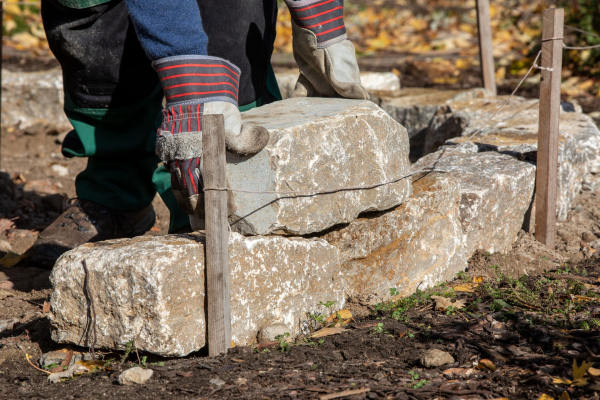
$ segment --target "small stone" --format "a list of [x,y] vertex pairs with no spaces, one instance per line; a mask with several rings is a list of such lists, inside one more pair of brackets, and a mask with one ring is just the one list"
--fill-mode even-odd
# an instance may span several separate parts
[[51,168],[53,172],[62,177],[68,176],[69,175],[69,171],[68,168],[58,164],[56,164],[51,166]]
[[226,382],[218,378],[214,378],[209,381],[210,383],[211,384],[219,387],[225,385]]
[[595,235],[592,233],[587,231],[582,234],[582,238],[586,243],[590,243],[595,241],[597,239]]
[[17,318],[10,318],[8,319],[0,319],[0,333],[2,333],[5,331],[12,330],[14,326],[20,320]]
[[437,349],[431,349],[426,351],[420,358],[421,365],[428,368],[432,368],[439,367],[443,365],[450,364],[455,362],[454,358],[447,352]]
[[383,372],[379,372],[373,376],[373,379],[379,381],[385,378],[385,374]]
[[283,324],[274,324],[261,329],[258,335],[258,343],[278,341],[277,336],[285,336],[285,334],[290,332],[289,328]]
[[149,369],[145,369],[140,367],[135,367],[127,370],[120,374],[118,380],[121,385],[134,384],[143,384],[147,382],[151,378],[153,374],[153,370]]
[[[60,364],[64,360],[71,349],[65,348],[55,351],[53,351],[43,354],[39,360],[39,364],[44,367],[54,364]],[[83,353],[78,351],[74,351],[69,365],[72,365],[79,361],[92,359],[91,354],[87,353]]]

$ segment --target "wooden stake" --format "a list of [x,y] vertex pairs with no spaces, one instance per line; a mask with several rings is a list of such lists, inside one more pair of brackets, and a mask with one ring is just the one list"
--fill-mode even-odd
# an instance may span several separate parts
[[536,239],[551,249],[555,248],[556,228],[556,203],[558,172],[558,144],[561,95],[561,74],[563,47],[564,9],[548,9],[543,12],[543,27],[541,67],[552,69],[552,71],[542,70],[541,75],[537,164],[536,191],[536,218],[535,233]]
[[493,54],[492,36],[490,10],[489,0],[477,0],[477,13],[479,37],[480,58],[484,88],[490,91],[494,95],[498,94],[495,80],[495,68]]
[[[229,237],[228,224],[227,191],[211,190],[205,193],[206,254],[205,259],[206,263],[207,301],[208,312],[207,331],[209,356],[216,356],[226,352],[231,345],[230,288],[230,280],[228,260],[228,245]],[[226,157],[224,134],[224,119],[222,115],[207,115],[202,118],[203,146],[203,177],[205,188],[226,188],[226,177],[225,173]]]

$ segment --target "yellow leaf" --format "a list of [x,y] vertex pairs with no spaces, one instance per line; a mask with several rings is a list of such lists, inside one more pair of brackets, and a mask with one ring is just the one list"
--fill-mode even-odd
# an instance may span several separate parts
[[462,284],[454,287],[453,288],[455,292],[468,292],[472,293],[474,292],[472,284]]
[[540,400],[554,400],[554,398],[545,394],[543,394],[537,399]]
[[344,320],[350,319],[352,318],[352,314],[349,310],[345,309],[339,311],[327,318],[326,323],[329,323],[339,319]]
[[506,75],[506,67],[501,67],[496,71],[495,76],[496,80],[504,80]]
[[231,340],[231,348],[235,348],[236,347],[234,342],[235,341]]
[[588,378],[580,378],[574,380],[571,385],[573,387],[577,387],[584,386],[588,385]]
[[574,358],[573,363],[573,379],[576,380],[582,379],[593,364],[594,363],[589,363],[584,360],[582,362],[581,366],[578,366],[576,361]]
[[9,268],[14,266],[20,262],[23,258],[25,256],[11,252],[7,252],[0,260],[0,266],[4,267],[5,268]]
[[484,277],[478,277],[474,276],[473,279],[473,283],[478,284],[482,283],[484,281]]
[[82,360],[75,363],[86,368],[87,368],[88,372],[93,372],[97,370],[102,370],[105,368],[106,362],[105,362],[101,360]]
[[480,360],[477,366],[477,368],[484,370],[487,369],[493,372],[496,371],[496,367],[494,363],[491,360],[487,359],[484,359]]
[[553,383],[559,384],[570,385],[571,385],[572,381],[569,379],[561,377],[553,377]]
[[560,397],[559,400],[570,400],[570,397],[567,391],[565,390]]

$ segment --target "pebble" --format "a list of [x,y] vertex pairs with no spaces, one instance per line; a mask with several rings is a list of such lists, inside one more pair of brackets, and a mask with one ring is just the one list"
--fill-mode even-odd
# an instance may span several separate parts
[[59,164],[53,164],[51,168],[53,172],[62,177],[68,176],[69,174],[69,169]]
[[153,374],[153,370],[149,369],[145,369],[140,367],[134,367],[127,370],[120,374],[118,380],[121,385],[134,384],[143,384],[147,382],[151,378]]
[[258,336],[258,343],[269,342],[277,341],[276,336],[285,336],[285,334],[290,332],[289,328],[282,324],[275,324],[266,327],[260,330]]
[[209,380],[210,384],[211,384],[219,387],[225,385],[226,382],[220,379],[216,378]]
[[447,352],[437,349],[431,349],[424,352],[424,353],[420,358],[421,365],[425,367],[432,368],[438,367],[443,365],[450,364],[455,362],[454,358]]

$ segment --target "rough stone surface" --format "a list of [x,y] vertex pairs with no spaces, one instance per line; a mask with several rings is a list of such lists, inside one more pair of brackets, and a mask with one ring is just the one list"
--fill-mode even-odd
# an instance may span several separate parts
[[375,303],[390,298],[390,288],[395,287],[402,296],[412,294],[417,287],[423,289],[434,285],[438,282],[453,278],[456,273],[466,268],[467,258],[464,249],[464,240],[460,218],[460,210],[461,192],[459,180],[446,174],[429,173],[423,176],[416,176],[413,183],[414,193],[412,197],[396,209],[388,212],[366,215],[344,227],[328,232],[323,238],[339,249],[342,268],[347,284],[349,296],[363,303]]
[[63,111],[63,81],[60,69],[50,70],[51,71],[33,72],[13,72],[6,70],[2,70],[2,123],[3,127],[17,126],[21,129],[25,129],[43,121],[50,121],[55,129],[60,131],[72,128]]
[[460,218],[466,242],[465,246],[466,252],[469,258],[477,249],[490,252],[504,252],[509,250],[523,224],[526,213],[532,201],[535,178],[535,167],[530,163],[518,160],[513,157],[493,152],[477,153],[477,146],[461,149],[465,152],[442,150],[426,156],[413,166],[415,170],[433,165],[433,171],[443,172],[459,181],[461,194],[460,207]]
[[[600,188],[600,131],[590,116],[576,112],[567,112],[564,105],[560,117],[559,156],[559,170],[557,204],[557,215],[560,220],[565,220],[575,198],[583,188],[593,190]],[[479,146],[479,151],[495,151],[512,155],[521,158],[529,158],[534,160],[537,149],[537,141],[539,101],[515,97],[495,119],[492,124],[471,140]],[[448,140],[449,144],[462,143],[485,123],[504,102],[506,97],[501,96],[493,99],[475,99],[467,101],[453,101],[450,106],[453,110],[469,116],[468,126],[461,132],[462,138]]]
[[136,384],[143,384],[150,380],[153,375],[154,370],[150,369],[146,369],[139,367],[134,367],[125,371],[119,375],[118,380],[121,385]]
[[420,361],[421,365],[427,368],[434,368],[442,366],[447,364],[451,364],[455,362],[455,359],[447,352],[437,349],[430,349],[425,351],[423,355],[420,357]]
[[405,88],[400,91],[399,96],[393,97],[388,97],[384,94],[380,94],[379,104],[391,117],[407,129],[411,141],[420,134],[423,134],[428,127],[433,117],[440,112],[440,108],[444,108],[443,113],[450,111],[447,104],[457,101],[464,101],[473,98],[486,98],[492,95],[483,89],[474,89],[466,91],[450,90],[442,91],[434,89],[412,88]]
[[[243,114],[243,120],[261,125],[269,130],[271,137],[265,149],[253,156],[244,157],[229,155],[227,174],[232,189],[262,191],[286,191],[329,190],[349,186],[362,186],[389,180],[405,175],[410,170],[408,137],[405,130],[374,103],[362,100],[309,98],[311,99],[290,99],[251,110]],[[368,190],[345,191],[316,196],[288,196],[275,201],[278,195],[233,192],[237,210],[231,224],[233,229],[246,235],[262,235],[275,234],[304,235],[322,231],[335,225],[352,221],[362,212],[387,210],[400,204],[411,195],[410,181],[403,180],[392,184]]]
[[282,324],[275,324],[263,328],[259,331],[258,338],[258,343],[269,342],[276,341],[278,336],[284,336],[287,332],[288,334],[290,330],[286,325]]
[[[137,349],[166,356],[184,356],[203,347],[205,343],[204,284],[204,260],[203,237],[199,235],[174,235],[162,237],[142,237],[83,245],[61,257],[54,268],[51,279],[54,287],[51,302],[52,337],[56,342],[89,345],[89,308],[83,285],[84,275],[82,263],[86,262],[89,272],[90,295],[94,302],[97,321],[97,347],[123,349],[128,341],[134,340]],[[279,323],[289,327],[290,334],[297,334],[305,329],[306,312],[327,312],[325,308],[317,304],[322,301],[335,301],[337,309],[342,308],[345,302],[343,282],[337,250],[325,241],[278,237],[246,237],[232,233],[229,251],[230,256],[232,335],[235,345],[248,345],[255,341],[257,332],[264,327]]]

